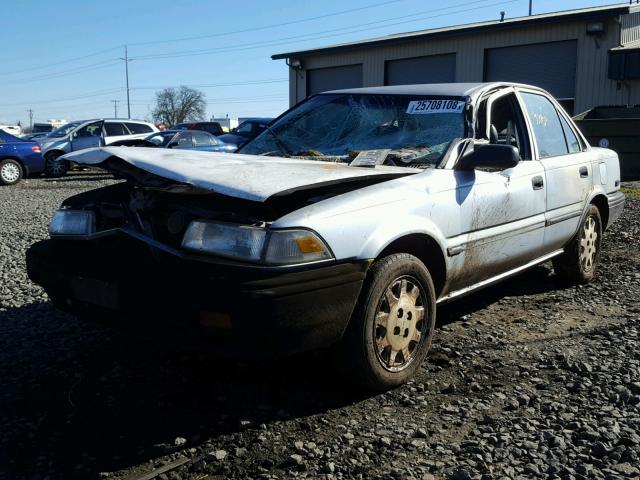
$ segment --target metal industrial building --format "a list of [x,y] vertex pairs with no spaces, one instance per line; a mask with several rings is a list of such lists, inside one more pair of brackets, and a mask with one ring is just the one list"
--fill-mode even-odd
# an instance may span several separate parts
[[570,113],[578,113],[597,105],[625,105],[640,104],[640,4],[617,4],[617,5],[589,8],[418,31],[300,51],[273,55],[272,59],[286,59],[289,69],[289,98],[292,105],[315,93],[334,89],[388,85],[449,82],[513,81],[538,85],[550,91]]

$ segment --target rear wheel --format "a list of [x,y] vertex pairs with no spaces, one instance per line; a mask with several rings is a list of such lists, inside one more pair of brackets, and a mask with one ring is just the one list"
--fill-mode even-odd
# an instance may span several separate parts
[[429,272],[423,263],[416,257],[404,253],[390,255],[375,262],[369,272],[359,300],[340,348],[338,369],[354,382],[376,390],[385,390],[402,384],[412,377],[425,359],[432,340],[435,323],[435,292]]
[[580,225],[577,233],[565,249],[564,253],[553,260],[554,271],[559,278],[566,282],[583,284],[592,281],[595,276],[596,270],[599,262],[602,237],[602,226],[601,217],[598,208],[594,205],[590,205],[588,210]]
[[0,161],[0,184],[5,185],[11,185],[15,184],[20,181],[23,176],[23,170],[21,164],[17,161],[13,159],[5,159]]
[[45,175],[52,178],[56,178],[64,176],[67,172],[69,168],[69,165],[67,161],[60,159],[64,152],[51,152],[45,156]]

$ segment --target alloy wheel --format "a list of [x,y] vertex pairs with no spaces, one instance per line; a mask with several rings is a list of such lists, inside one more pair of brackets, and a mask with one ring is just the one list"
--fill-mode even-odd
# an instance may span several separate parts
[[598,234],[596,220],[590,215],[585,222],[581,233],[580,246],[580,263],[584,271],[591,271],[594,267],[597,253],[598,241]]
[[397,372],[406,368],[413,360],[423,336],[425,313],[424,299],[425,295],[418,281],[411,276],[403,276],[393,281],[385,291],[379,303],[375,319],[374,337],[376,348],[377,357],[382,366],[388,371]]
[[16,182],[20,177],[20,170],[18,166],[13,163],[5,163],[0,170],[0,176],[3,180],[5,182],[10,184]]

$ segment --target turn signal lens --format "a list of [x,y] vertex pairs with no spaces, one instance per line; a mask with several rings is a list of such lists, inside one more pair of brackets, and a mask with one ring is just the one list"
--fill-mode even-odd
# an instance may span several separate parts
[[330,259],[334,258],[328,248],[320,238],[312,232],[304,230],[286,230],[278,231],[276,230],[271,232],[268,243],[264,260],[267,264],[288,264],[305,263]]

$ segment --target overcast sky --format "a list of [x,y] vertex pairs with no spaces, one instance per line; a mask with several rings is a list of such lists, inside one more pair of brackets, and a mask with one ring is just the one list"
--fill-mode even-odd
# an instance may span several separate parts
[[[166,86],[193,85],[207,93],[208,116],[276,116],[288,107],[287,67],[283,61],[271,61],[270,54],[315,47],[394,33],[500,18],[501,9],[510,17],[527,15],[529,0],[330,0],[316,1],[269,0],[217,1],[111,0],[105,1],[22,0],[0,2],[0,38],[4,47],[0,74],[0,121],[28,125],[28,109],[34,109],[34,122],[54,118],[74,119],[114,116],[113,100],[118,100],[118,114],[127,116],[124,67],[124,45],[128,43],[132,118],[149,118],[155,91]],[[533,0],[534,13],[618,3],[605,0]]]

